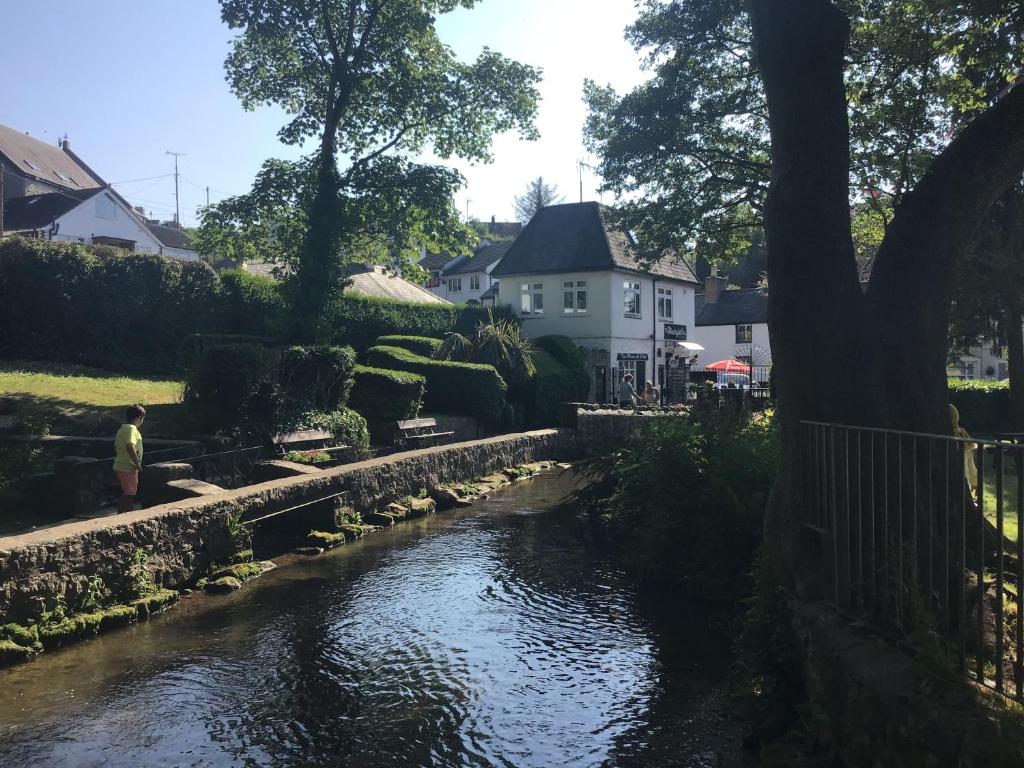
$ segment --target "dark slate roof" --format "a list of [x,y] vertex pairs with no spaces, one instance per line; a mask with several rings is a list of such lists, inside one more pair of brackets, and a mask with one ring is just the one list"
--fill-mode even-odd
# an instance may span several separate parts
[[430,271],[439,270],[452,259],[451,255],[446,253],[435,254],[433,253],[427,253],[427,255],[418,262],[419,266],[426,270]]
[[733,290],[722,291],[716,302],[705,302],[703,293],[695,296],[695,325],[700,326],[707,326],[767,323],[768,295],[766,291],[756,290]]
[[50,226],[53,221],[81,204],[83,200],[95,194],[97,190],[89,190],[84,193],[67,191],[67,193],[57,192],[9,198],[3,204],[3,227],[5,231],[19,231],[44,228]]
[[149,230],[164,246],[181,249],[194,250],[190,244],[186,232],[177,228],[147,223],[145,225]]
[[93,189],[104,186],[102,181],[68,151],[62,148],[34,138],[6,126],[0,124],[0,155],[7,159],[8,170],[14,170],[22,176],[36,178],[53,185],[72,190]]
[[506,242],[491,245],[478,249],[472,257],[463,257],[442,271],[444,275],[461,274],[483,271],[503,258],[513,243]]
[[498,295],[499,287],[499,282],[493,282],[491,286],[479,297],[482,302],[485,299],[496,299]]
[[675,257],[667,257],[649,268],[642,267],[635,258],[627,235],[609,229],[596,202],[551,205],[542,209],[535,215],[501,261],[492,272],[492,276],[619,269],[644,273],[694,283],[698,283],[692,270],[686,263]]

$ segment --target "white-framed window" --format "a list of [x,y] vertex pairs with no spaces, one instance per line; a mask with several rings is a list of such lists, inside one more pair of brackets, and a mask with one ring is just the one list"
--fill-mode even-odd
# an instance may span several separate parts
[[543,290],[543,283],[521,283],[521,315],[544,315]]
[[751,324],[737,324],[735,327],[735,344],[747,344],[752,343],[752,328]]
[[588,312],[587,280],[578,280],[576,281],[563,281],[563,314],[580,314]]
[[116,205],[112,199],[106,194],[102,194],[96,197],[95,210],[96,217],[106,219],[117,219],[116,209]]
[[448,285],[448,292],[461,292],[462,288],[461,277],[449,277],[447,281]]
[[469,284],[470,290],[480,290],[480,276],[475,274],[470,276],[469,280]]
[[669,321],[673,320],[673,303],[672,288],[665,288],[659,287],[657,290],[657,307],[659,319]]
[[629,317],[641,318],[640,282],[624,281],[623,285],[624,289],[624,314]]

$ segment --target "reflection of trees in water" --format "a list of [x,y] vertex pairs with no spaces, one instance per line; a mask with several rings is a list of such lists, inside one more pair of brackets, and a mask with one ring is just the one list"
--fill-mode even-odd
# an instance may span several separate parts
[[459,737],[465,692],[446,683],[457,676],[444,655],[406,637],[388,637],[373,617],[387,596],[359,590],[361,576],[376,564],[361,557],[340,559],[331,578],[299,581],[267,596],[275,601],[273,624],[249,654],[240,685],[234,687],[223,705],[223,713],[215,713],[206,724],[210,738],[248,765],[300,766],[315,765],[428,765],[431,753],[458,753],[463,749]]

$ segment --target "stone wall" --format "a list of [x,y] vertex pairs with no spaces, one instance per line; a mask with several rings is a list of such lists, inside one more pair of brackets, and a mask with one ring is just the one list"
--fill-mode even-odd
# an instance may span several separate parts
[[931,766],[960,766],[964,768],[1007,768],[1024,764],[1024,714],[991,691],[964,680],[954,671],[939,672],[864,630],[854,629],[830,607],[820,604],[802,604],[796,611],[796,625],[805,650],[805,679],[811,703],[823,714],[824,735],[838,765],[856,767],[917,768]]
[[234,552],[228,522],[233,519],[247,520],[346,491],[353,506],[367,513],[389,502],[435,484],[466,481],[500,469],[539,460],[573,458],[577,450],[576,434],[570,430],[541,430],[407,452],[324,470],[316,475],[279,479],[209,497],[186,500],[121,515],[69,523],[14,536],[0,537],[0,623],[27,620],[62,593],[73,606],[81,595],[87,578],[98,574],[115,593],[125,585],[127,568],[137,548],[148,554],[148,566],[156,582],[172,588],[184,585],[205,574],[213,563],[222,562]]
[[580,444],[587,447],[588,452],[596,453],[620,448],[627,440],[642,439],[654,424],[664,419],[685,417],[688,412],[675,409],[644,409],[640,410],[611,408],[602,410],[588,410],[580,409],[575,415],[575,425]]

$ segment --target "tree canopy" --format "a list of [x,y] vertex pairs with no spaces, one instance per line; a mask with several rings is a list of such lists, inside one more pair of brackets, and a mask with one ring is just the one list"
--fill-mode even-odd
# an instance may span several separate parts
[[295,280],[297,334],[316,337],[328,297],[343,285],[346,263],[365,261],[412,264],[422,244],[433,250],[459,250],[472,236],[460,220],[452,201],[462,175],[447,167],[416,162],[414,158],[428,149],[443,160],[454,156],[488,162],[492,135],[513,129],[526,139],[536,139],[535,120],[539,71],[485,48],[473,63],[463,63],[436,37],[435,15],[476,5],[476,0],[221,0],[222,18],[237,33],[225,65],[227,82],[247,110],[270,104],[281,106],[290,118],[277,134],[284,144],[300,146],[316,141],[316,151],[302,162],[267,161],[251,192],[211,207],[203,218],[209,229],[229,230],[222,239],[243,254],[251,237],[274,233],[268,255],[291,264]]
[[564,197],[558,193],[557,186],[545,182],[542,177],[538,177],[528,182],[525,192],[515,198],[516,219],[524,224],[528,223],[541,208],[561,202]]

